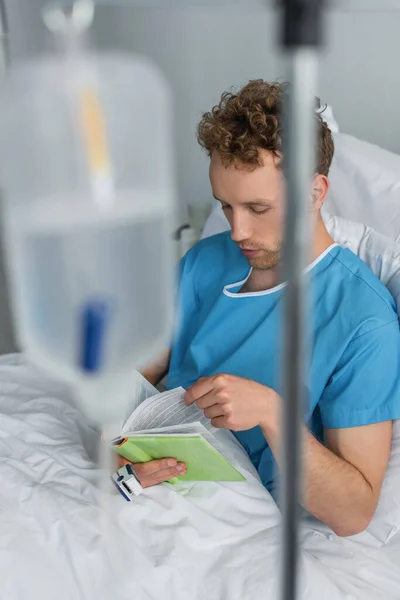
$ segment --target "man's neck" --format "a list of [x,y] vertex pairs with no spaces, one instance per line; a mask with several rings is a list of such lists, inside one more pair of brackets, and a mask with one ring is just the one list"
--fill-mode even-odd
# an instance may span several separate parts
[[[273,288],[282,283],[282,274],[281,265],[277,265],[271,269],[265,270],[257,269],[253,269],[249,278],[240,291],[240,293],[249,293],[268,290]],[[315,260],[328,248],[334,243],[334,241],[329,234],[324,224],[321,216],[318,216],[318,221],[316,227],[316,231],[312,250],[311,263]]]

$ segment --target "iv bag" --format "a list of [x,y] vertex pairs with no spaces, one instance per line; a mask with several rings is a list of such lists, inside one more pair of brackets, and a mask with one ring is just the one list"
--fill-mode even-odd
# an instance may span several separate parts
[[172,234],[175,196],[173,166],[171,97],[168,86],[155,66],[145,58],[110,53],[81,60],[42,59],[13,69],[5,83],[0,102],[0,159],[5,245],[16,333],[21,347],[36,364],[76,384],[81,391],[84,410],[99,424],[114,421],[123,413],[127,390],[127,374],[149,361],[168,343],[171,329],[173,269]]

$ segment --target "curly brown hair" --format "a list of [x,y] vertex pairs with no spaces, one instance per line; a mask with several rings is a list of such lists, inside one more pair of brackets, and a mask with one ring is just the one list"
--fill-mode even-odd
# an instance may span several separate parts
[[[289,84],[276,82],[269,83],[259,79],[251,81],[237,93],[227,92],[223,93],[220,102],[211,111],[204,114],[198,126],[197,137],[199,143],[206,151],[210,157],[214,151],[218,151],[225,166],[238,165],[246,167],[252,171],[261,165],[259,151],[263,149],[270,152],[279,159],[282,155],[283,109],[284,100]],[[331,132],[317,110],[315,114],[318,128],[318,157],[317,172],[327,177],[332,160],[334,151],[334,144]],[[320,100],[316,99],[317,109],[321,109]]]

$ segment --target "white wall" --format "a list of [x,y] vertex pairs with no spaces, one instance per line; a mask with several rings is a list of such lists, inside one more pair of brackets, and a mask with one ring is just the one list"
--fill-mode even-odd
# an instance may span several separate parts
[[[221,92],[232,85],[240,85],[252,78],[261,77],[268,78],[285,77],[285,70],[277,48],[278,24],[275,10],[262,7],[269,0],[171,0],[171,5],[185,6],[203,3],[217,7],[176,9],[132,8],[133,4],[150,5],[168,5],[160,0],[97,0],[105,6],[98,6],[94,34],[100,46],[117,46],[150,55],[159,63],[171,82],[176,98],[176,126],[179,172],[179,188],[183,203],[194,199],[201,201],[209,197],[207,182],[207,162],[195,142],[195,129],[201,113],[217,102]],[[319,95],[332,104],[342,130],[400,153],[399,117],[400,91],[398,60],[400,53],[400,0],[336,0],[335,9],[329,12],[326,29],[326,48],[322,57]],[[41,23],[40,10],[46,0],[6,0],[10,20],[12,57],[17,58],[36,52],[45,47],[44,27]],[[131,6],[117,7],[117,3]]]
[[[176,113],[179,173],[179,186],[182,202],[210,200],[207,178],[207,161],[195,143],[195,128],[202,111],[208,110],[218,101],[221,91],[233,85],[239,86],[252,78],[262,77],[269,79],[285,77],[284,63],[277,49],[278,25],[275,11],[252,4],[249,9],[229,9],[224,7],[181,10],[120,8],[100,8],[96,24],[97,37],[102,45],[115,45],[150,55],[159,63],[171,82],[176,96]],[[319,95],[332,104],[342,130],[396,152],[400,153],[400,80],[398,65],[400,50],[400,21],[399,0],[341,0],[336,10],[329,13],[326,25],[326,47],[321,59]]]
[[[207,161],[197,146],[195,135],[196,126],[202,112],[209,109],[217,102],[222,91],[232,85],[240,86],[252,78],[285,78],[285,70],[277,46],[279,26],[275,10],[263,8],[268,0],[174,0],[171,5],[186,7],[173,9],[145,8],[131,8],[135,4],[149,5],[164,4],[159,0],[98,0],[103,5],[98,7],[94,31],[96,40],[101,47],[116,46],[150,55],[162,68],[171,82],[176,97],[176,133],[179,171],[178,176],[181,202],[208,200],[210,196],[207,181]],[[332,104],[342,130],[400,153],[399,117],[400,95],[400,80],[398,65],[400,50],[400,0],[336,0],[335,9],[329,12],[326,25],[326,48],[322,56],[319,95]],[[40,18],[40,9],[46,0],[6,0],[9,13],[12,57],[17,59],[45,48],[44,28]],[[215,8],[186,8],[202,2]],[[131,4],[122,8],[115,4]]]
[[26,57],[41,51],[44,46],[44,40],[45,28],[41,18],[41,9],[45,4],[47,0],[4,0],[10,33],[10,53],[13,60]]
[[327,47],[322,60],[320,74],[320,94],[332,104],[341,127],[343,131],[377,144],[400,154],[400,114],[398,110],[400,103],[400,73],[398,64],[400,52],[400,10],[396,11],[379,11],[347,13],[332,12],[329,17],[327,31]]
[[[97,23],[97,33],[102,45],[118,45],[152,56],[161,66],[172,85],[175,95],[175,118],[179,169],[178,173],[180,194],[182,203],[192,200],[203,201],[208,200],[210,195],[207,183],[207,161],[197,144],[195,134],[197,124],[202,112],[209,109],[217,102],[222,91],[233,84],[240,85],[250,78],[261,77],[276,77],[279,73],[276,53],[271,51],[271,39],[274,35],[275,20],[265,13],[254,15],[252,11],[233,11],[226,22],[225,10],[212,10],[211,14],[203,10],[147,10],[123,9],[119,11],[99,12]],[[240,37],[244,40],[256,39],[255,52],[243,47],[238,39],[237,30],[241,31]]]

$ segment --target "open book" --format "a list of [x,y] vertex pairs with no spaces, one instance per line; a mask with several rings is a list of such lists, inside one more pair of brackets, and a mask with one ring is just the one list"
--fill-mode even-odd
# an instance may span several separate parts
[[170,483],[181,481],[229,481],[234,482],[245,481],[245,477],[230,464],[223,455],[224,449],[213,434],[211,423],[195,405],[187,407],[184,403],[184,388],[178,388],[164,393],[157,393],[138,404],[131,415],[122,427],[119,438],[112,441],[113,449],[119,454],[133,463],[140,463],[162,458],[175,458],[180,462],[184,462],[188,468],[186,474],[173,479]]

